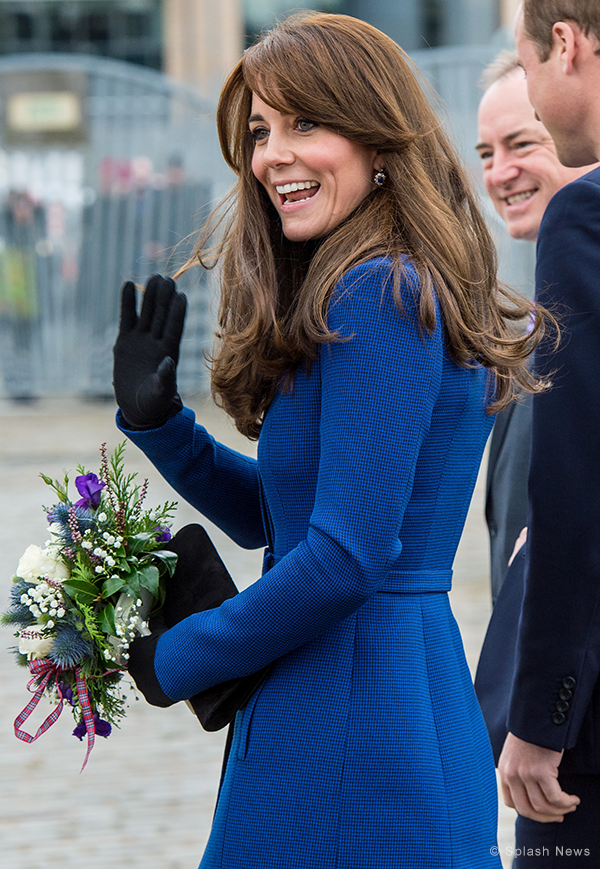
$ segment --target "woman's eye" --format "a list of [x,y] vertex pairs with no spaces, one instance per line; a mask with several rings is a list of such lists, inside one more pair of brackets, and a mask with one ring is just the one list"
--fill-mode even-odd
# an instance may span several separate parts
[[316,122],[303,118],[299,118],[296,122],[297,129],[301,132],[309,132],[318,126]]
[[256,143],[263,141],[267,138],[268,134],[268,130],[263,127],[256,127],[248,131],[255,144]]

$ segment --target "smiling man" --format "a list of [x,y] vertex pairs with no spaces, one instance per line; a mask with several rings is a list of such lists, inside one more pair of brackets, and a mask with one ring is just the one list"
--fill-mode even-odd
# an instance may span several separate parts
[[487,87],[479,107],[478,118],[478,143],[476,148],[481,158],[484,184],[496,210],[505,223],[511,237],[536,242],[541,221],[549,201],[557,191],[592,168],[567,168],[560,163],[553,140],[545,127],[537,118],[528,96],[526,77],[515,52],[505,50],[489,67],[484,78]]

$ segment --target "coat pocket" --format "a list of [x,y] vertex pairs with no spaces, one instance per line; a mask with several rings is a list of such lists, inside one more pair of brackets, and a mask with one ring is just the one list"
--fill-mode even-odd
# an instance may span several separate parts
[[238,713],[241,717],[241,721],[236,755],[237,759],[242,761],[246,759],[248,750],[248,740],[255,708],[260,695],[269,676],[265,680],[264,679],[250,698],[243,709]]

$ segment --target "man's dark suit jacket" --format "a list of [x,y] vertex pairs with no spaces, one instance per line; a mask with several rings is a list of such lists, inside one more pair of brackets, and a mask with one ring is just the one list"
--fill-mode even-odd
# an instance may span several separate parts
[[[551,201],[544,216],[537,246],[536,299],[559,315],[564,333],[557,353],[549,336],[537,349],[535,365],[539,373],[552,373],[553,389],[534,397],[528,516],[529,538],[525,553],[515,562],[512,582],[508,576],[499,597],[490,628],[492,635],[483,652],[478,675],[478,684],[500,683],[502,697],[495,696],[495,715],[501,705],[508,715],[501,717],[509,731],[525,741],[558,751],[569,748],[560,766],[563,772],[600,773],[600,692],[598,688],[600,669],[600,168],[558,191]],[[520,613],[514,667],[497,667],[498,655],[511,655],[510,633],[514,631],[515,613]]]
[[490,538],[491,576],[492,602],[495,603],[508,568],[508,563],[518,536],[527,523],[527,482],[530,458],[531,440],[532,396],[528,395],[513,403],[497,415],[491,437],[487,473],[485,515]]

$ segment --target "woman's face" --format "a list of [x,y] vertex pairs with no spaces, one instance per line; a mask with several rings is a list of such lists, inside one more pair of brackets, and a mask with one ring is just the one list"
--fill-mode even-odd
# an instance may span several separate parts
[[254,142],[252,169],[255,176],[265,188],[281,219],[284,234],[291,241],[303,241],[324,237],[342,222],[375,187],[373,180],[374,173],[384,165],[377,151],[352,141],[302,116],[281,113],[253,95],[249,126]]

